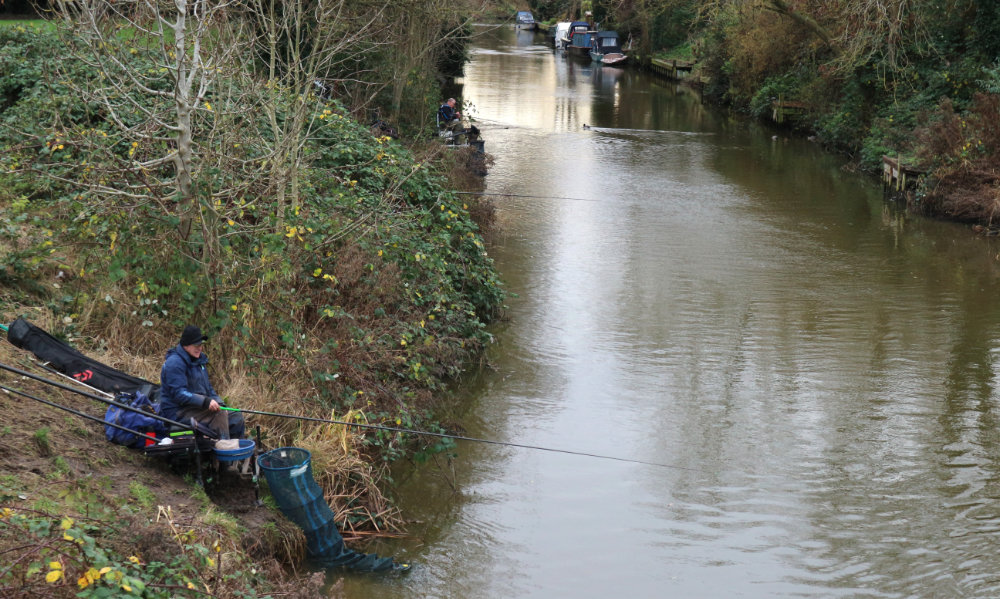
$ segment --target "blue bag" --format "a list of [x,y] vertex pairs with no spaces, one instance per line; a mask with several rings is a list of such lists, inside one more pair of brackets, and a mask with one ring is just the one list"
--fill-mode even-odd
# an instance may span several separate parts
[[[159,436],[165,433],[165,427],[161,421],[143,413],[130,410],[112,404],[106,412],[104,419],[106,423],[111,423],[141,432],[151,432]],[[116,397],[116,401],[150,413],[157,414],[158,408],[144,392],[140,391],[119,393]],[[143,447],[146,439],[112,426],[105,425],[106,439],[111,442],[133,448]]]

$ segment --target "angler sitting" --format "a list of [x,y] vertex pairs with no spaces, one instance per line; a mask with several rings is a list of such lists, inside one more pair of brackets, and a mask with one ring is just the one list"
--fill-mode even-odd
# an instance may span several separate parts
[[439,107],[438,114],[438,125],[441,130],[450,132],[453,139],[463,135],[467,132],[462,125],[461,118],[461,112],[455,109],[456,101],[454,98],[448,98],[446,102]]
[[184,330],[177,345],[168,351],[161,372],[161,387],[160,410],[164,417],[187,423],[191,418],[213,430],[222,439],[238,439],[244,436],[245,426],[242,414],[221,409],[226,405],[210,383],[206,368],[208,357],[202,349],[206,337],[197,326],[187,325]]

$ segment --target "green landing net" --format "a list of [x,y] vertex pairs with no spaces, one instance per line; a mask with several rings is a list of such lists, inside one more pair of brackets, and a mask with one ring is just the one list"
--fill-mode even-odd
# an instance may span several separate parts
[[391,557],[380,557],[374,554],[362,554],[346,548],[343,539],[336,526],[333,512],[325,500],[320,488],[313,478],[310,452],[302,448],[284,447],[264,453],[257,458],[258,465],[265,475],[271,492],[277,501],[282,513],[301,528],[306,536],[308,558],[325,568],[341,567],[360,572],[374,572],[409,569],[409,565],[396,563]]

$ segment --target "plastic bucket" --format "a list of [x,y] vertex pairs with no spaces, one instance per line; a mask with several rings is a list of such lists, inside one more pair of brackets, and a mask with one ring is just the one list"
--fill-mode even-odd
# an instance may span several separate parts
[[255,447],[255,442],[250,439],[239,439],[239,448],[228,450],[215,449],[214,451],[217,460],[224,462],[238,461],[248,458],[253,454]]

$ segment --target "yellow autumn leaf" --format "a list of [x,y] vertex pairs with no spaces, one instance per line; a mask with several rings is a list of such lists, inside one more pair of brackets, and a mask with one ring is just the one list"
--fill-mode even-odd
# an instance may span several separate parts
[[78,579],[77,583],[79,588],[83,589],[90,585],[91,583],[87,576],[82,576]]
[[67,517],[62,520],[60,526],[63,530],[67,530],[72,527],[72,526],[74,522],[72,518]]
[[46,576],[46,581],[49,583],[54,583],[62,579],[63,575],[62,570],[51,570]]

